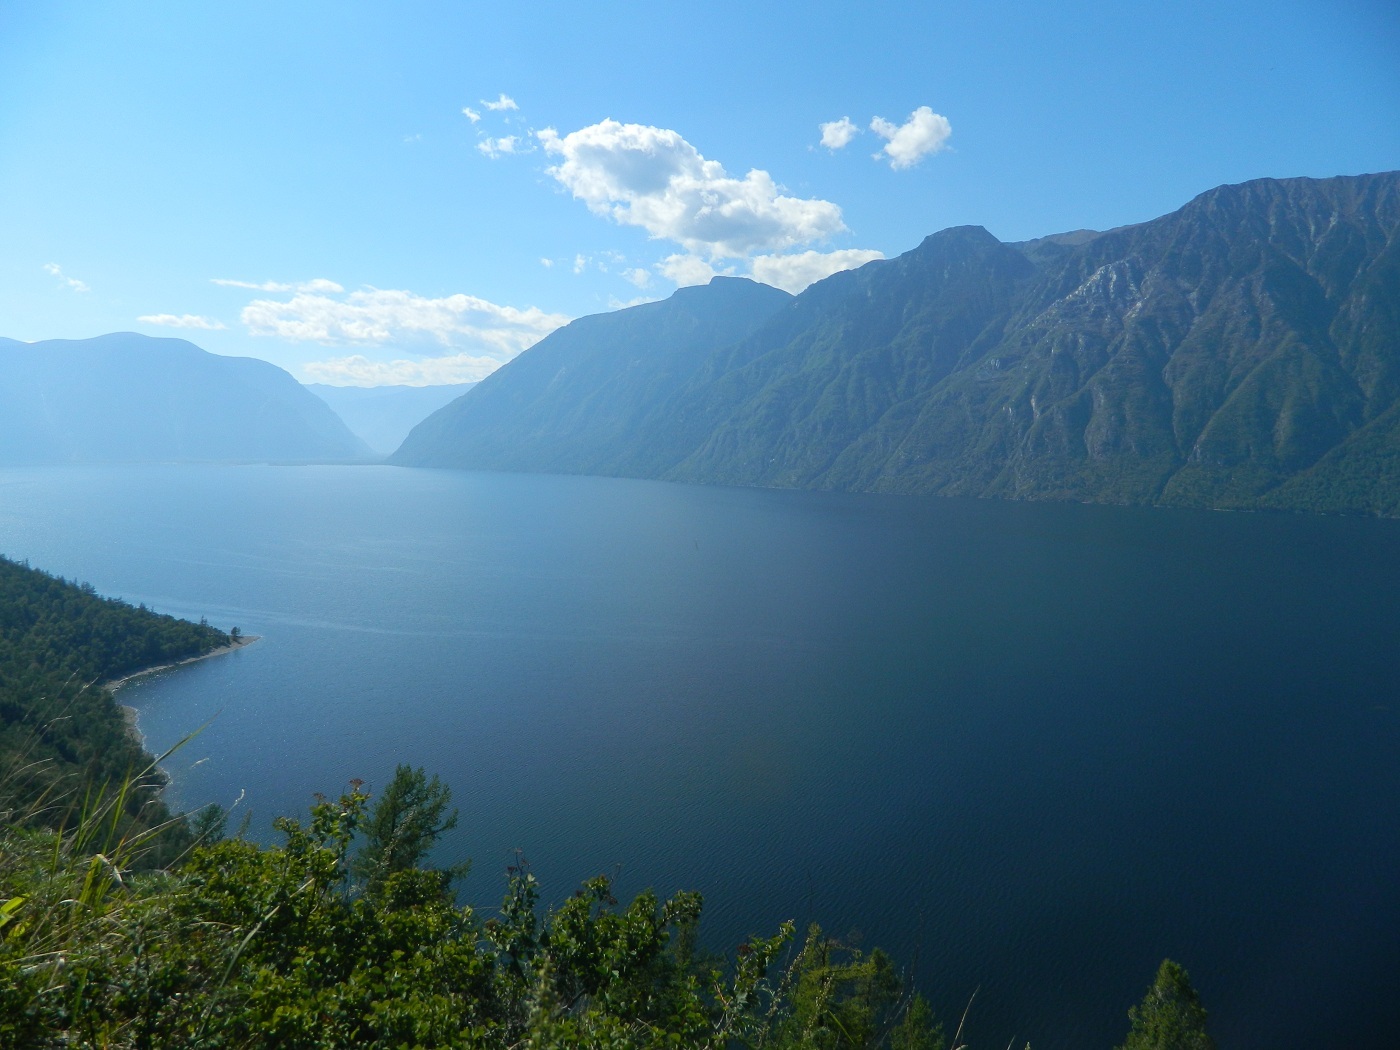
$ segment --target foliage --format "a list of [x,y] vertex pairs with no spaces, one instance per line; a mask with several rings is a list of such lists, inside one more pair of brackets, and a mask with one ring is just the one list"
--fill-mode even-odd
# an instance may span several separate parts
[[1141,1003],[1129,1010],[1131,1029],[1127,1039],[1120,1050],[1214,1050],[1214,1042],[1205,1030],[1206,1012],[1189,980],[1187,972],[1178,964],[1169,959],[1163,961],[1153,983]]
[[[457,811],[446,812],[451,800],[450,790],[435,775],[429,780],[422,768],[399,764],[394,776],[370,811],[364,827],[365,841],[354,863],[355,872],[365,880],[369,892],[378,892],[390,875],[418,866],[439,837],[456,826],[458,817]],[[453,870],[453,875],[465,875],[463,868]]]
[[648,891],[620,906],[605,875],[590,880],[565,902],[541,916],[538,885],[524,860],[511,867],[500,915],[484,923],[447,894],[448,873],[410,866],[385,873],[373,893],[355,873],[351,847],[367,823],[368,795],[355,784],[341,798],[315,802],[308,821],[278,819],[284,843],[270,848],[237,839],[197,846],[177,868],[141,873],[131,868],[144,840],[104,841],[109,853],[90,854],[95,838],[11,828],[0,841],[0,1047],[344,1047],[348,1046],[694,1048],[898,1047],[942,1050],[941,1033],[923,999],[908,999],[888,957],[847,952],[812,929],[802,950],[781,962],[792,941],[792,925],[741,945],[730,966],[696,958],[691,948],[701,912],[701,896],[685,892],[663,902]]
[[[457,822],[448,787],[419,768],[402,765],[375,804],[357,780],[335,801],[318,797],[306,822],[284,816],[273,823],[285,841],[273,847],[225,837],[227,813],[211,806],[188,823],[170,818],[157,798],[157,762],[110,725],[121,720],[106,689],[56,691],[82,719],[56,713],[22,686],[49,682],[53,667],[91,682],[228,640],[219,632],[106,601],[83,589],[0,559],[0,702],[11,704],[25,747],[9,752],[8,803],[0,828],[0,1050],[93,1047],[115,1050],[247,1048],[428,1047],[631,1050],[875,1050],[945,1050],[944,1034],[926,1000],[905,986],[888,955],[845,948],[813,926],[797,950],[792,923],[740,945],[729,961],[696,953],[702,898],[688,891],[663,901],[648,890],[621,906],[606,875],[589,880],[559,906],[542,910],[539,884],[522,856],[509,869],[500,914],[484,922],[454,901],[449,885],[466,867],[438,871],[420,866],[436,840]],[[1136,1009],[1126,1050],[1208,1050],[1203,1011],[1181,968],[1166,962],[1146,1000]],[[82,790],[28,775],[56,763],[43,748],[64,754]],[[95,749],[126,745],[106,767]]]
[[197,655],[229,643],[229,636],[207,625],[191,623],[97,595],[91,585],[71,583],[0,557],[0,823],[17,820],[56,828],[64,825],[106,792],[124,788],[124,818],[143,828],[162,824],[169,816],[159,801],[160,774],[131,732],[110,691],[99,684],[140,670]]

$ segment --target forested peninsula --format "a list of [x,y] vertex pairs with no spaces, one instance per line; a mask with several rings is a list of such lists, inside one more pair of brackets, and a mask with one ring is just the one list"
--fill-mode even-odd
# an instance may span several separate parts
[[166,823],[170,816],[158,797],[161,779],[104,683],[148,669],[206,654],[233,641],[228,633],[97,595],[92,586],[75,584],[0,557],[0,774],[0,817],[10,822],[58,828],[98,796],[124,785],[118,826],[123,833],[135,833]]
[[[685,891],[665,901],[646,891],[624,905],[614,898],[607,875],[591,879],[560,904],[544,909],[541,888],[522,857],[508,871],[499,913],[487,918],[458,905],[453,887],[467,863],[440,868],[428,864],[432,844],[457,821],[448,786],[405,764],[375,797],[356,780],[336,799],[317,798],[306,819],[280,818],[273,824],[283,843],[269,847],[228,833],[219,807],[173,817],[160,800],[161,775],[128,728],[105,680],[208,653],[235,640],[227,633],[98,596],[95,591],[0,557],[0,1048],[293,1048],[418,1047],[509,1048],[879,1048],[926,1050],[978,1045],[974,1005],[956,1026],[945,1029],[922,992],[886,953],[851,949],[813,927],[799,937],[790,922],[716,956],[701,949],[701,894]],[[1211,1047],[1204,1010],[1183,968],[1167,960],[1130,1018],[1124,1050],[1200,1050]]]

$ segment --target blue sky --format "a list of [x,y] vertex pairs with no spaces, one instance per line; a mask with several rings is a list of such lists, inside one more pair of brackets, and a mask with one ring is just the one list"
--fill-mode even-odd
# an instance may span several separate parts
[[904,252],[945,226],[979,224],[1004,240],[1143,221],[1175,209],[1206,188],[1259,177],[1322,176],[1400,169],[1400,5],[1376,0],[982,3],[571,3],[137,2],[5,0],[0,5],[0,335],[31,341],[125,330],[188,338],[215,353],[265,357],[304,380],[362,384],[474,380],[567,319],[657,297],[716,272],[755,276],[794,290],[834,268]]

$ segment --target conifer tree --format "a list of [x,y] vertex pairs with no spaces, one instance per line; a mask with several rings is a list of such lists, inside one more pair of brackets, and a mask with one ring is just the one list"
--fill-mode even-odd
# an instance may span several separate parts
[[1215,1045],[1205,1028],[1207,1014],[1190,982],[1187,972],[1178,964],[1167,958],[1161,965],[1154,981],[1141,1003],[1129,1010],[1131,1029],[1126,1041],[1119,1050],[1214,1050]]

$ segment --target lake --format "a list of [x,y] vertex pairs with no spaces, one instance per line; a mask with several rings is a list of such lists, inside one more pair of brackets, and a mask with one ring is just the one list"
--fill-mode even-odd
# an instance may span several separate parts
[[474,858],[463,898],[490,910],[519,847],[554,901],[597,872],[617,873],[622,891],[700,889],[706,896],[705,940],[723,950],[788,918],[895,955],[951,1027],[975,991],[966,1034],[974,1047],[1113,1047],[1163,956],[1189,969],[1222,1046],[1386,1046],[1400,1027],[1400,695],[1400,522],[709,488],[623,480],[356,467],[172,467],[0,470],[0,552],[130,601],[262,637],[246,650],[149,678],[121,692],[154,749],[206,728],[168,763],[175,805],[237,804],[261,838],[274,814],[303,812],[313,792],[338,793],[353,776],[381,786],[401,761],[423,766],[451,785],[462,819],[439,859]]

